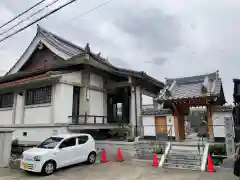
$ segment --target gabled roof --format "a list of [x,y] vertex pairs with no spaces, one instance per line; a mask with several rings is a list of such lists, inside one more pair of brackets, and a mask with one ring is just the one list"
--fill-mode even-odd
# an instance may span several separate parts
[[[27,49],[20,58],[9,71],[6,75],[12,74],[18,72],[18,71],[26,62],[40,43],[42,43],[48,47],[51,51],[60,57],[66,60],[67,60],[73,57],[82,53],[86,53],[85,49],[70,42],[62,38],[57,35],[46,30],[38,25],[37,28],[37,33],[36,35],[30,44]],[[100,59],[105,62],[111,64],[106,60],[102,58]],[[92,53],[93,56],[96,56],[96,54]]]
[[[159,98],[159,100],[169,100],[180,99],[199,98],[209,96],[214,97],[218,97],[221,95],[225,96],[224,95],[223,93],[222,82],[221,78],[219,77],[218,70],[217,72],[195,76],[179,78],[170,79],[166,79],[166,84],[165,88],[161,91]],[[225,102],[225,97],[224,100]]]
[[[164,83],[152,77],[147,75],[144,71],[137,71],[121,68],[116,67],[112,65],[109,61],[90,51],[76,45],[46,30],[39,26],[36,35],[30,44],[27,49],[16,63],[10,70],[6,75],[0,78],[0,82],[11,81],[9,80],[14,80],[20,76],[22,78],[31,75],[35,75],[48,70],[56,70],[59,68],[66,68],[70,66],[74,66],[76,65],[83,64],[83,62],[78,61],[78,57],[88,54],[90,55],[92,59],[106,67],[113,72],[119,75],[130,75],[144,80],[153,84],[161,89],[164,87]],[[41,42],[54,53],[66,61],[66,63],[57,64],[53,67],[44,69],[22,72],[18,72],[21,68],[28,60],[36,49]]]

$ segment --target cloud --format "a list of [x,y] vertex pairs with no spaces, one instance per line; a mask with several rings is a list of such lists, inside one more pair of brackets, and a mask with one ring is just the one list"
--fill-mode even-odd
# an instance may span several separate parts
[[161,10],[157,9],[146,9],[148,10],[139,11],[137,14],[130,11],[125,12],[125,16],[122,16],[117,19],[114,24],[119,28],[125,32],[131,35],[135,42],[138,47],[142,49],[146,49],[151,52],[153,51],[164,52],[169,52],[173,51],[178,47],[182,45],[181,40],[181,26],[178,21],[177,17],[165,14]]
[[168,60],[166,57],[156,57],[151,60],[145,62],[148,63],[152,63],[154,65],[161,66],[165,64]]

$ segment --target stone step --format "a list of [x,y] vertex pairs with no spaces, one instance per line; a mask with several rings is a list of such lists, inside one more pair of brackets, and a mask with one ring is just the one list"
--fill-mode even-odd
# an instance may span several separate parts
[[174,164],[180,164],[191,165],[195,165],[200,166],[201,164],[201,162],[199,161],[189,161],[175,160],[167,160],[164,162]]
[[199,157],[193,158],[185,157],[181,157],[169,156],[165,159],[169,160],[173,160],[184,161],[201,161],[201,158]]
[[198,171],[202,170],[200,168],[200,166],[193,165],[179,164],[164,163],[163,167],[166,168],[181,169],[186,169],[191,170]]
[[[198,151],[198,148],[190,149],[182,149],[172,148],[169,150],[173,151],[186,152],[193,152]],[[200,149],[201,151],[201,148]]]
[[194,153],[196,154],[183,154],[175,152],[170,152],[169,151],[168,156],[184,157],[188,157],[193,158],[198,157],[202,157],[202,154]]
[[[175,148],[177,149],[173,148],[169,150],[173,151],[186,152],[193,152],[198,151],[198,148],[190,149],[179,149]],[[201,148],[200,149],[201,151]]]

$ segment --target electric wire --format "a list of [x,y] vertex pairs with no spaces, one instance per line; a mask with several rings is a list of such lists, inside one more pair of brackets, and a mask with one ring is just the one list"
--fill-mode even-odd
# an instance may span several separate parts
[[13,18],[10,20],[1,25],[0,28],[1,28],[7,25],[15,20],[23,15],[31,10],[39,5],[45,1],[47,0],[42,0],[40,1],[26,10]]
[[104,6],[113,1],[114,0],[108,0],[104,2],[86,11],[80,14],[76,17],[65,23],[71,23],[76,20],[80,18],[81,17],[85,16],[85,15],[90,13]]
[[37,19],[27,25],[12,33],[1,39],[0,38],[0,42],[2,42],[7,39],[24,30],[34,24],[47,17],[58,11],[63,8],[71,4],[76,1],[78,0],[72,0],[68,2],[53,10],[44,15]]
[[28,20],[34,16],[38,14],[44,10],[44,9],[49,7],[58,2],[60,0],[54,0],[54,1],[42,8],[32,14],[26,18],[20,21],[16,24],[11,27],[0,33],[0,36],[7,33],[8,32],[24,22]]
[[[57,8],[42,16],[36,20],[32,22],[20,29],[1,39],[0,38],[0,43],[7,39],[24,30],[34,24],[40,21],[48,16],[49,16],[54,13],[68,5],[78,0],[72,0],[68,2]],[[84,16],[104,6],[113,1],[114,0],[108,0],[104,2],[86,11],[82,13],[76,17],[65,23],[71,23],[79,18]],[[57,0],[54,1],[54,3],[56,3],[55,1],[59,1]]]

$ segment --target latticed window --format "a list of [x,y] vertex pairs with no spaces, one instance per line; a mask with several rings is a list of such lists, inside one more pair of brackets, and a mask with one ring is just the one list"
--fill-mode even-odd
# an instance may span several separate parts
[[44,87],[32,89],[27,90],[26,95],[26,105],[30,105],[41,104],[51,103],[52,90],[52,86],[47,86],[45,87]]
[[0,94],[0,108],[8,108],[13,107],[14,99],[14,94],[12,93],[8,93],[4,94]]

